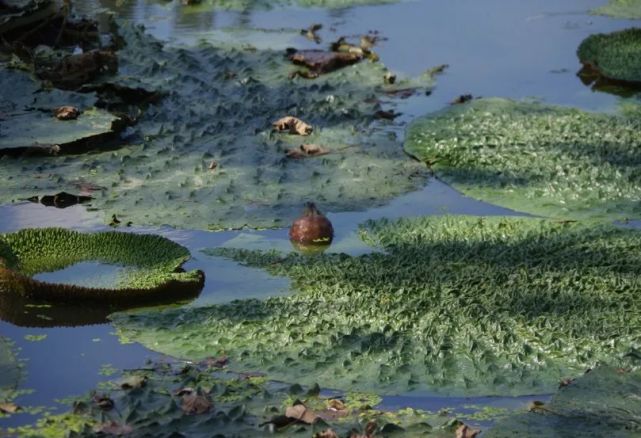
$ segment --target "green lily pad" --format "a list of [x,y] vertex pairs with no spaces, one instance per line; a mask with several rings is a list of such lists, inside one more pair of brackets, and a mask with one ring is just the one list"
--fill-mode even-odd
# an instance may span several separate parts
[[[83,94],[58,90],[44,90],[25,72],[0,68],[0,86],[3,90],[3,99],[0,103],[0,155],[16,150],[35,149],[50,149],[55,146],[62,150],[68,145],[98,137],[113,134],[113,125],[119,118],[108,112],[92,107],[96,99],[95,94]],[[62,121],[54,117],[53,109],[66,105],[77,106],[82,113],[77,119]]]
[[291,296],[257,300],[243,300],[205,307],[114,314],[112,318],[122,340],[139,342],[152,349],[177,357],[195,359],[223,353],[229,355],[231,369],[264,371],[276,379],[338,388],[393,393],[416,390],[467,395],[550,393],[562,377],[579,373],[598,362],[637,365],[635,352],[641,341],[641,334],[636,328],[641,319],[637,285],[641,279],[641,233],[608,225],[592,225],[534,219],[504,218],[434,217],[412,220],[368,222],[362,229],[362,238],[386,251],[355,257],[339,254],[310,257],[224,248],[208,251],[291,278],[295,291]]
[[[386,98],[386,92],[409,87],[425,90],[431,82],[429,78],[401,81],[391,86],[384,83],[385,68],[379,63],[364,61],[312,80],[287,77],[298,68],[288,61],[284,53],[269,50],[253,51],[214,47],[206,43],[190,49],[166,47],[140,30],[123,26],[122,32],[128,44],[119,54],[119,76],[109,79],[115,84],[135,76],[146,86],[165,94],[165,98],[148,108],[136,127],[139,141],[113,151],[70,157],[47,157],[46,161],[27,157],[4,161],[0,169],[0,178],[6,182],[0,195],[0,203],[64,191],[75,194],[78,180],[87,181],[109,189],[93,194],[92,206],[134,224],[169,225],[185,228],[212,229],[284,226],[296,217],[305,201],[314,200],[325,211],[357,210],[372,207],[423,185],[428,177],[425,168],[405,155],[395,127],[375,119],[379,98]],[[299,136],[272,132],[272,123],[287,115],[296,116],[315,127],[311,136]],[[331,150],[330,154],[303,160],[287,159],[286,152],[305,143],[315,143]]]
[[596,217],[608,220],[641,214],[641,122],[638,118],[585,112],[581,110],[529,102],[518,102],[501,99],[480,99],[463,105],[458,105],[427,116],[414,122],[409,127],[405,147],[406,151],[431,165],[437,176],[469,196],[494,204],[520,211],[544,216],[570,218]]
[[635,83],[641,83],[641,29],[632,28],[626,30],[614,32],[607,34],[594,34],[585,39],[580,45],[577,52],[580,61],[586,69],[611,80]]
[[609,0],[607,4],[592,11],[594,14],[613,16],[611,17],[626,19],[641,19],[641,0]]
[[[7,430],[10,434],[25,437],[65,437],[71,432],[74,436],[96,436],[96,431],[108,424],[111,430],[127,430],[133,436],[169,437],[179,435],[194,437],[211,437],[214,430],[215,436],[242,437],[265,437],[277,431],[277,435],[287,437],[310,436],[330,428],[341,436],[352,436],[351,431],[362,432],[368,422],[373,421],[371,428],[379,436],[390,436],[389,431],[426,434],[445,437],[454,436],[453,430],[459,423],[451,418],[413,409],[405,409],[393,412],[379,410],[349,396],[345,398],[339,396],[341,412],[329,409],[330,399],[309,392],[297,385],[301,392],[297,397],[290,396],[290,386],[267,381],[264,377],[240,376],[210,369],[200,364],[153,364],[134,372],[125,372],[124,380],[104,382],[100,386],[101,390],[75,399],[72,412],[46,416],[33,425]],[[310,418],[318,417],[314,424],[297,423],[283,416],[292,403],[304,403],[309,411]],[[203,409],[189,412],[186,408],[188,397],[199,397]],[[123,388],[122,381],[145,381],[143,385]]]
[[559,389],[549,404],[537,406],[530,412],[508,418],[500,422],[485,435],[489,438],[499,438],[516,436],[538,438],[567,436],[596,437],[637,437],[641,432],[641,396],[641,373],[637,371],[633,372],[609,367],[599,367]]
[[[0,294],[15,295],[21,298],[74,302],[89,301],[119,304],[132,304],[171,299],[192,298],[198,295],[204,283],[204,277],[201,271],[181,272],[181,265],[191,257],[187,249],[163,237],[152,235],[138,235],[129,233],[107,232],[91,234],[56,228],[22,230],[12,234],[0,234]],[[111,287],[52,283],[33,279],[35,274],[60,270],[81,262],[94,261],[125,267],[116,284]]]

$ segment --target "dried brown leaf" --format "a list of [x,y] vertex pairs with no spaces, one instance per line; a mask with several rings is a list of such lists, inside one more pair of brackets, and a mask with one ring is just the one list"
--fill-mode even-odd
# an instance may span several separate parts
[[[120,381],[120,388],[127,390],[141,388],[145,386],[147,382],[147,377],[138,375],[132,375],[125,378]],[[118,221],[114,214],[113,222]],[[116,222],[120,224],[120,221]]]
[[476,429],[473,429],[468,426],[463,424],[463,425],[459,426],[456,431],[456,438],[474,438],[478,435],[480,434],[480,430]]
[[361,52],[337,51],[309,50],[297,51],[290,55],[289,59],[295,64],[304,66],[317,73],[328,73],[358,62],[363,59],[362,49],[356,48]]
[[114,401],[110,398],[107,396],[103,394],[95,394],[93,397],[93,401],[101,410],[106,411],[113,409],[114,405]]
[[313,130],[312,126],[309,125],[297,118],[292,116],[287,116],[280,119],[273,123],[273,127],[275,131],[282,132],[287,132],[291,134],[303,135],[304,136],[311,134]]
[[6,403],[0,403],[0,413],[9,414],[13,414],[21,410],[21,407],[13,403],[9,402],[4,402]]
[[196,393],[192,393],[183,396],[182,401],[181,408],[185,414],[190,415],[197,415],[202,414],[208,412],[214,406],[207,396],[201,395]]
[[297,159],[325,155],[330,153],[330,150],[322,146],[315,144],[302,144],[297,148],[288,150],[286,153],[287,158]]
[[104,434],[120,436],[127,435],[133,432],[133,428],[129,425],[125,424],[121,424],[114,421],[110,421],[108,422],[99,424],[94,427],[94,432],[99,433],[104,433]]
[[80,114],[78,108],[71,106],[62,106],[54,109],[54,116],[59,120],[72,120],[77,119]]
[[303,404],[298,404],[287,408],[285,413],[286,417],[291,418],[303,423],[308,424],[313,424],[319,419],[318,415],[311,410],[307,409]]
[[222,356],[220,357],[208,357],[200,361],[199,365],[209,368],[222,368],[229,363],[229,358],[226,356]]
[[331,429],[326,429],[323,431],[319,432],[314,435],[314,438],[339,438],[335,431]]

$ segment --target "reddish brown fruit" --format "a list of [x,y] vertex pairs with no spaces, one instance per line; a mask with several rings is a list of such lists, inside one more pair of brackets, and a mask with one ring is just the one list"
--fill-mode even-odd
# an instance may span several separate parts
[[328,245],[332,242],[333,236],[333,228],[331,223],[316,207],[313,203],[307,203],[302,216],[295,220],[290,229],[289,234],[290,240],[294,243],[306,245]]

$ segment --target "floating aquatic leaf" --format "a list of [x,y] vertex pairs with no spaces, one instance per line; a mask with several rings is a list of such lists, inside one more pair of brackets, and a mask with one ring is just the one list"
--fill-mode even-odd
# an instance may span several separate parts
[[598,82],[602,78],[618,81],[634,83],[641,83],[641,29],[633,28],[605,34],[594,34],[583,40],[577,51],[578,58],[585,68],[580,74],[587,77],[594,76]]
[[[329,212],[369,208],[424,185],[428,172],[404,154],[394,130],[379,127],[373,117],[379,105],[373,97],[395,87],[410,85],[400,78],[394,86],[386,85],[382,79],[385,69],[380,63],[364,63],[344,68],[310,82],[287,77],[296,68],[278,52],[270,50],[249,51],[202,44],[189,48],[166,47],[139,29],[123,24],[119,29],[127,45],[118,52],[120,72],[111,78],[98,80],[114,86],[131,85],[131,78],[136,77],[140,85],[165,97],[149,105],[131,131],[132,141],[118,149],[82,155],[39,158],[25,157],[3,160],[0,170],[4,190],[0,191],[0,203],[60,192],[75,193],[81,180],[109,189],[93,192],[92,207],[104,212],[106,223],[114,214],[124,223],[163,225],[213,230],[233,228],[285,226],[294,218],[300,205],[311,198],[321,203]],[[285,111],[315,128],[305,141],[333,150],[350,146],[350,154],[328,154],[313,160],[287,160],[285,152],[300,145],[300,137],[275,134],[270,125]],[[48,120],[60,127],[84,120],[86,107],[71,100],[57,103],[77,106],[83,113],[76,121],[60,122],[49,116]],[[213,160],[218,164],[214,172],[209,167]],[[430,82],[421,82],[421,87],[430,87]]]
[[618,18],[631,19],[641,19],[641,0],[608,0],[607,4],[593,10],[592,13],[603,15],[607,15]]
[[[108,303],[124,306],[130,306],[152,301],[163,302],[194,297],[201,291],[205,278],[201,271],[184,272],[180,268],[190,257],[189,250],[161,236],[112,232],[102,233],[83,233],[57,228],[22,229],[16,233],[0,234],[0,259],[5,259],[5,266],[0,268],[0,294],[17,298],[79,303],[83,301]],[[116,283],[109,287],[98,287],[40,281],[32,277],[39,273],[56,271],[85,261],[97,261],[112,265],[126,266]]]
[[[287,392],[281,384],[269,382],[265,379],[243,378],[233,374],[215,373],[193,367],[185,371],[182,363],[153,364],[147,371],[136,371],[133,375],[138,375],[142,372],[148,377],[147,385],[135,391],[122,391],[118,382],[103,382],[100,386],[110,391],[99,397],[107,397],[114,402],[114,410],[107,412],[94,402],[95,393],[75,399],[73,411],[60,415],[46,415],[33,425],[8,430],[10,436],[33,437],[61,437],[71,435],[85,437],[94,437],[98,431],[108,434],[125,434],[160,437],[181,436],[209,437],[213,434],[237,437],[264,437],[277,428],[279,436],[288,437],[311,436],[319,427],[326,428],[331,426],[318,420],[312,426],[283,416],[271,418],[274,413],[281,412],[287,397]],[[447,418],[440,418],[426,412],[409,410],[390,412],[371,409],[360,413],[355,406],[348,406],[355,413],[339,418],[328,418],[332,428],[342,437],[350,436],[350,430],[362,428],[359,423],[375,418],[404,427],[423,423],[427,419],[434,424],[434,431],[450,437]],[[216,400],[216,409],[207,401],[186,398],[209,392]],[[309,402],[324,406],[325,399],[315,398]],[[118,419],[113,422],[104,420],[116,415]],[[181,385],[188,381],[194,387],[187,388]],[[194,401],[193,405],[186,404],[185,399]]]
[[230,370],[267,370],[271,378],[337,388],[394,392],[419,389],[449,394],[546,394],[558,387],[558,382],[600,362],[636,367],[640,364],[631,352],[641,340],[636,324],[641,322],[641,307],[636,292],[641,276],[641,232],[607,225],[515,218],[433,217],[410,220],[368,222],[362,229],[362,238],[386,251],[357,257],[332,254],[313,257],[217,248],[207,253],[227,256],[250,266],[262,267],[272,274],[289,276],[296,291],[290,296],[258,300],[241,300],[221,305],[111,315],[120,337],[177,357],[196,359],[225,352],[230,358]]
[[532,438],[559,436],[578,437],[637,437],[641,431],[641,397],[641,375],[638,371],[627,373],[621,373],[611,367],[598,367],[574,381],[571,385],[560,388],[553,397],[551,402],[543,407],[518,415],[514,415],[499,422],[483,435],[491,438],[515,437]]
[[596,217],[608,219],[638,216],[641,212],[641,172],[641,121],[634,117],[593,113],[562,107],[500,99],[476,99],[464,105],[457,105],[415,121],[409,128],[405,145],[406,151],[429,164],[439,177],[467,195],[494,204],[538,215],[567,218]]

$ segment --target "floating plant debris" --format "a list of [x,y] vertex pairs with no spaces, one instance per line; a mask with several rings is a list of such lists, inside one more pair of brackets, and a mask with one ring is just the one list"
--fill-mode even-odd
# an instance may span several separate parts
[[641,120],[635,116],[601,114],[531,102],[520,102],[501,99],[476,99],[464,105],[456,105],[413,122],[408,129],[405,148],[408,153],[429,164],[437,176],[469,196],[494,204],[537,215],[566,218],[596,217],[611,219],[640,216],[641,207]]

